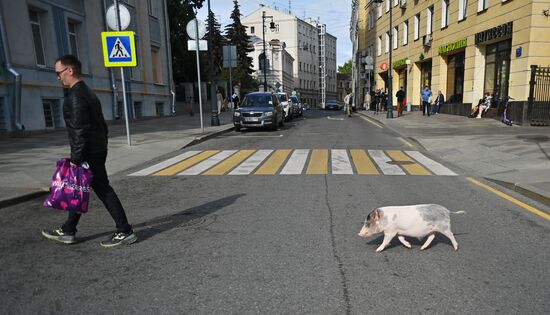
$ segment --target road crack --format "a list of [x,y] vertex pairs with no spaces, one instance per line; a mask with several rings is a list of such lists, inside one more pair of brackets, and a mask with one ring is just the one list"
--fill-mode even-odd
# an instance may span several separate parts
[[328,187],[327,176],[324,177],[325,183],[325,203],[327,207],[329,215],[330,227],[329,231],[330,231],[331,244],[333,255],[337,263],[338,267],[339,274],[340,274],[343,293],[343,297],[345,305],[345,314],[351,314],[351,306],[348,287],[347,283],[346,274],[341,257],[338,253],[334,232],[333,212],[329,202],[328,197],[329,192]]

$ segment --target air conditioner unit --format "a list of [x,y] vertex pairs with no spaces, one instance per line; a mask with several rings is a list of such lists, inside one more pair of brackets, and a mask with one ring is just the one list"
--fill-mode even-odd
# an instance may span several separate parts
[[429,35],[424,35],[423,38],[423,42],[424,46],[431,46],[431,42],[432,40],[431,35],[427,34]]
[[406,8],[406,0],[400,0],[399,2],[399,6],[402,8]]

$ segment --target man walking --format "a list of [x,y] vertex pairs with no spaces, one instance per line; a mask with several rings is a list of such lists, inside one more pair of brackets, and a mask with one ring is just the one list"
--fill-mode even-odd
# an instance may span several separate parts
[[432,95],[432,92],[427,85],[425,85],[424,90],[421,91],[422,105],[423,116],[428,115],[428,118],[430,115],[430,111]]
[[[66,55],[57,59],[55,63],[55,71],[63,86],[68,88],[63,105],[63,114],[68,134],[71,151],[71,164],[79,165],[84,162],[88,163],[93,174],[92,188],[112,217],[116,224],[117,231],[107,240],[100,243],[100,245],[107,248],[134,243],[137,239],[128,221],[123,207],[117,195],[109,183],[105,165],[107,154],[108,130],[103,116],[100,102],[96,95],[80,78],[81,68],[81,63],[75,56]],[[68,244],[76,243],[75,235],[77,231],[76,227],[82,214],[70,211],[66,221],[60,229],[52,230],[42,230],[42,234],[49,239]]]
[[348,90],[348,92],[344,99],[344,103],[346,107],[346,110],[348,117],[351,117],[351,108],[353,100],[352,97],[352,91],[350,90]]
[[397,107],[398,117],[402,116],[403,106],[405,104],[403,104],[405,97],[405,92],[403,87],[400,87],[396,94],[397,102]]

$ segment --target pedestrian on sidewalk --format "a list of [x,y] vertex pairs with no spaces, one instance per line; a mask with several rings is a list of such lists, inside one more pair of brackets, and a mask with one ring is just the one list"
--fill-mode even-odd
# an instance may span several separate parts
[[344,103],[346,107],[346,110],[348,117],[351,117],[351,108],[353,99],[352,98],[352,91],[348,89],[347,94],[344,99]]
[[398,117],[402,116],[403,108],[404,104],[404,100],[406,96],[405,92],[403,87],[401,86],[399,90],[398,90],[396,94],[397,102],[397,107]]
[[217,99],[217,104],[218,114],[220,114],[222,110],[223,96],[220,90],[221,89],[217,89],[216,97]]
[[430,115],[430,110],[432,99],[432,92],[429,88],[428,85],[425,85],[424,88],[421,92],[422,107],[423,115],[424,117],[427,113],[428,118]]
[[435,100],[434,104],[432,108],[432,114],[438,114],[440,111],[442,104],[443,106],[444,100],[444,96],[441,91],[442,90],[438,90],[438,94]]
[[[116,232],[107,240],[100,243],[100,245],[107,248],[134,243],[137,239],[128,221],[123,207],[117,195],[109,183],[105,165],[108,149],[108,132],[106,123],[104,119],[100,102],[95,94],[80,77],[81,71],[81,63],[74,55],[65,55],[57,59],[55,63],[55,71],[63,86],[67,88],[63,106],[63,114],[69,138],[71,165],[78,165],[84,162],[88,163],[93,174],[92,188],[107,209],[116,224]],[[75,243],[76,228],[81,216],[80,213],[69,211],[67,220],[60,229],[52,230],[42,230],[42,234],[47,238],[67,244]]]

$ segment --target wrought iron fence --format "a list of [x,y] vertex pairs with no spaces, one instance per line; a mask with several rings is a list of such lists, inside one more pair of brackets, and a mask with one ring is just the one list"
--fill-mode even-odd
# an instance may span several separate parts
[[550,126],[550,67],[539,67],[536,65],[531,65],[531,74],[529,95],[528,104],[528,117],[530,125],[535,126]]

